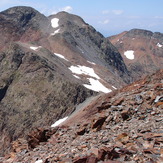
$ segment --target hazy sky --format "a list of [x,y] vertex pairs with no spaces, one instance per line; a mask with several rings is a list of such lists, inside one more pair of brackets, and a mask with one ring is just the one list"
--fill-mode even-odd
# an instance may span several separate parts
[[78,15],[83,18],[86,22],[95,27],[95,29],[102,33],[103,35],[107,36],[123,32],[123,31],[128,30],[135,28],[147,29],[155,32],[159,32],[163,33],[163,0],[134,0],[136,1],[128,0],[45,0],[0,0],[0,12],[10,7],[22,5],[25,6],[29,6],[33,7],[38,10],[42,13],[46,15],[50,15],[64,10],[65,11]]

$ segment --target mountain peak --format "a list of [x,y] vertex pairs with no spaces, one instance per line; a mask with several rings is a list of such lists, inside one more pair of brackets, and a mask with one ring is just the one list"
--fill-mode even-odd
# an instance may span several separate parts
[[54,15],[50,15],[49,17],[50,19],[55,18],[61,19],[60,20],[61,24],[74,24],[80,26],[87,25],[89,24],[85,23],[85,21],[80,17],[76,15],[68,13],[64,11],[60,11],[62,12],[58,12],[58,13]]
[[[31,36],[33,35],[35,37],[34,40],[38,39],[41,35],[49,32],[51,27],[52,26],[47,26],[47,24],[50,24],[50,20],[45,16],[36,10],[31,7],[21,6],[17,6],[8,9],[4,11],[0,12],[0,34],[2,38],[3,36],[3,40],[0,41],[0,48],[2,48],[4,46],[5,42],[9,42],[9,40],[13,41],[17,40],[17,41],[21,39],[24,35],[26,37],[22,39],[33,41],[31,40],[33,40]],[[37,39],[36,36],[36,32],[37,34]]]
[[[46,22],[48,21],[47,17],[46,17],[42,14],[38,12],[38,11],[31,7],[23,6],[17,6],[8,9],[2,12],[0,12],[0,19],[3,21],[0,24],[4,25],[4,22],[8,22],[8,23],[13,25],[14,27],[25,28],[29,28],[27,27],[31,26],[35,28],[36,28],[40,26],[41,27],[45,26]],[[45,27],[44,28],[45,30]]]
[[148,30],[140,29],[131,29],[131,30],[127,32],[127,35],[131,36],[129,35],[134,36],[138,36],[136,35],[142,36],[151,37],[153,34],[154,33]]
[[12,22],[16,23],[15,25],[21,24],[22,27],[24,27],[26,23],[30,21],[31,19],[37,15],[41,15],[40,13],[31,7],[21,6],[15,6],[17,7],[13,7],[6,10],[0,13],[0,17],[5,20],[7,21],[11,21],[12,24]]
[[130,31],[124,32],[120,34],[113,37],[108,38],[117,48],[124,60],[126,65],[127,65],[128,69],[132,74],[134,78],[135,79],[139,78],[145,75],[145,76],[154,72],[160,68],[161,67],[162,69],[163,65],[163,55],[162,57],[163,52],[162,48],[163,44],[163,34],[162,34],[158,32],[153,33],[152,31],[141,29],[131,29]]
[[15,14],[17,12],[23,12],[28,11],[32,11],[39,12],[33,8],[29,6],[14,6],[16,7],[12,7],[3,11],[2,13]]

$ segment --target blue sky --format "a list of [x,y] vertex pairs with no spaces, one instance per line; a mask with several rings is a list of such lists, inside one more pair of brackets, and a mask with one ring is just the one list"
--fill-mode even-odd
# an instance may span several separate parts
[[159,32],[163,33],[163,0],[139,0],[135,1],[129,0],[76,0],[36,0],[0,0],[0,12],[10,7],[21,5],[25,6],[29,6],[33,7],[38,10],[42,13],[46,15],[51,15],[63,10],[80,16],[88,23],[94,27],[105,36],[108,36],[120,33],[126,30],[129,30],[133,28],[137,28],[150,30],[154,32]]

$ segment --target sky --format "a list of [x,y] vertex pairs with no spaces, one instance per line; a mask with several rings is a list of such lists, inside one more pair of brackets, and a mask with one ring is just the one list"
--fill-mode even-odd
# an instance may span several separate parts
[[30,6],[36,9],[45,15],[48,16],[52,14],[56,14],[57,12],[64,11],[77,15],[83,18],[85,22],[91,25],[98,31],[104,35],[105,37],[117,34],[135,28],[150,30],[154,32],[159,32],[163,33],[163,0],[138,0],[134,1],[130,0],[76,0],[46,0],[48,1],[42,0],[0,0],[0,11],[7,9],[14,6]]

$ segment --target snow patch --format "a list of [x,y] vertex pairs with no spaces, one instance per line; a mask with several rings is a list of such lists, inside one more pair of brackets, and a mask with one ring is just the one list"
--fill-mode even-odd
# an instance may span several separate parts
[[157,96],[154,102],[156,103],[160,101],[159,100],[163,97],[161,96]]
[[79,76],[75,75],[72,76],[76,77],[74,78],[81,79]]
[[85,87],[89,89],[94,91],[99,92],[108,93],[113,91],[107,88],[101,83],[98,81],[100,80],[96,80],[92,78],[89,78],[90,85],[86,84],[83,84]]
[[116,41],[119,42],[119,39]]
[[68,61],[63,55],[56,53],[54,53],[56,56],[65,60]]
[[125,51],[124,54],[126,57],[127,58],[131,60],[135,59],[134,58],[134,51],[132,50],[127,50],[129,51]]
[[161,48],[163,45],[162,45],[159,43],[157,43],[157,46]]
[[120,41],[120,43],[123,43],[123,41]]
[[37,47],[31,46],[30,49],[35,50],[35,51],[39,49],[40,48],[42,47],[40,46]]
[[58,18],[55,18],[51,19],[51,25],[53,28],[57,28],[59,26],[58,21],[59,23],[59,19]]
[[94,62],[86,61],[91,64],[96,65]]
[[55,32],[50,35],[54,35],[58,33],[59,33],[60,29],[58,29],[54,31]]
[[43,161],[42,160],[38,160],[34,163],[43,163]]
[[84,54],[84,52],[78,45],[79,50]]
[[77,66],[71,66],[69,69],[73,72],[71,73],[79,74],[83,74],[88,75],[97,79],[101,79],[100,78],[94,71],[94,69],[89,67],[79,65]]
[[113,89],[118,89],[116,87],[112,86]]
[[135,40],[135,38],[132,38],[132,40]]
[[51,126],[51,127],[55,127],[59,125],[65,121],[68,117],[64,117],[66,118],[60,119],[57,121],[52,125]]

